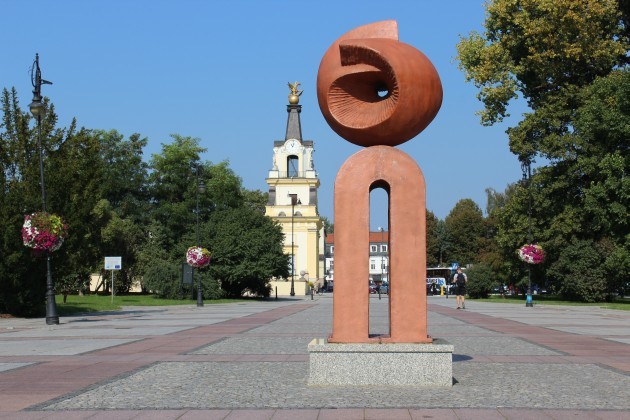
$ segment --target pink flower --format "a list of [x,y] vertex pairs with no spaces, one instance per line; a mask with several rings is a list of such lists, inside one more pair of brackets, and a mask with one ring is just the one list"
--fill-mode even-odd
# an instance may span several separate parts
[[187,263],[193,267],[198,268],[202,268],[210,264],[211,254],[207,249],[198,246],[194,246],[187,249],[186,257]]
[[43,252],[53,252],[59,249],[67,235],[68,227],[59,216],[42,212],[38,212],[30,215],[25,215],[24,223],[22,229],[22,239],[25,246],[32,248],[36,251]]
[[525,262],[531,264],[539,264],[543,262],[545,257],[544,250],[540,245],[532,244],[527,244],[519,248],[517,252],[520,259]]

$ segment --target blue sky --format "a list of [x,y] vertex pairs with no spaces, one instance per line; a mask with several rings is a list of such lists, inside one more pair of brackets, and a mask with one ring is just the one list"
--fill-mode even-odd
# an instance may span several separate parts
[[[161,144],[171,142],[170,134],[197,137],[208,151],[202,158],[216,163],[227,159],[247,188],[266,191],[265,177],[271,166],[273,141],[285,138],[288,81],[300,81],[303,139],[315,141],[314,163],[320,177],[319,212],[333,221],[333,187],[335,175],[345,160],[361,148],[344,141],[328,127],[318,108],[315,85],[319,63],[326,49],[342,34],[357,26],[388,19],[398,20],[400,40],[417,48],[430,58],[440,74],[444,91],[443,107],[431,125],[420,135],[399,147],[417,161],[427,180],[427,207],[443,220],[460,198],[471,198],[484,210],[486,187],[501,191],[522,176],[518,160],[509,151],[505,130],[513,120],[494,127],[482,127],[475,113],[481,108],[474,86],[466,82],[454,59],[459,36],[482,28],[484,13],[483,0],[294,1],[126,0],[91,1],[77,0],[43,1],[1,0],[4,20],[0,30],[4,42],[0,67],[0,87],[17,88],[24,110],[32,99],[29,69],[38,51],[43,78],[55,84],[43,86],[43,94],[54,102],[61,126],[68,126],[74,116],[82,127],[117,130],[126,136],[136,132],[149,139],[144,159],[161,150]],[[385,193],[373,193],[372,227],[386,226]]]

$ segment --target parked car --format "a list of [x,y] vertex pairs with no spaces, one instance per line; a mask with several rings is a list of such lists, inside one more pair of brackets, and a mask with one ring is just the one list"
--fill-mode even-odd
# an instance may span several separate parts
[[383,294],[388,294],[389,292],[389,288],[388,283],[384,282],[380,285],[380,293]]

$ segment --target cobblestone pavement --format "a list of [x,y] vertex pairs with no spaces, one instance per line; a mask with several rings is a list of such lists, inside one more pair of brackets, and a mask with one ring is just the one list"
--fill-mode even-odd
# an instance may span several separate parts
[[[306,386],[309,368],[307,345],[312,338],[327,337],[332,327],[332,295],[302,299],[287,299],[196,307],[128,308],[123,312],[64,318],[60,326],[46,326],[43,320],[0,319],[0,418],[35,419],[139,418],[206,419],[310,419],[531,418],[630,418],[630,313],[589,307],[560,307],[468,302],[466,311],[454,310],[454,300],[438,296],[429,297],[428,332],[453,344],[453,388]],[[383,334],[388,332],[388,298],[370,298],[370,331]]]

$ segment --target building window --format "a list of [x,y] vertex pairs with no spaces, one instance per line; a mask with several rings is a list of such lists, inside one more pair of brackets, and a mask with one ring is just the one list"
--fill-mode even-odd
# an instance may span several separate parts
[[330,253],[333,254],[334,254],[334,246],[331,246],[330,249]]
[[377,245],[370,245],[370,252],[377,252]]
[[330,269],[334,269],[334,261],[331,260],[329,266]]
[[299,161],[298,157],[294,155],[291,155],[287,157],[287,165],[288,177],[292,178],[297,177],[298,177],[299,173],[298,168]]
[[373,262],[370,266],[370,269],[374,270],[375,269],[375,265]]
[[387,252],[388,248],[388,246],[386,245],[381,245],[381,252]]

